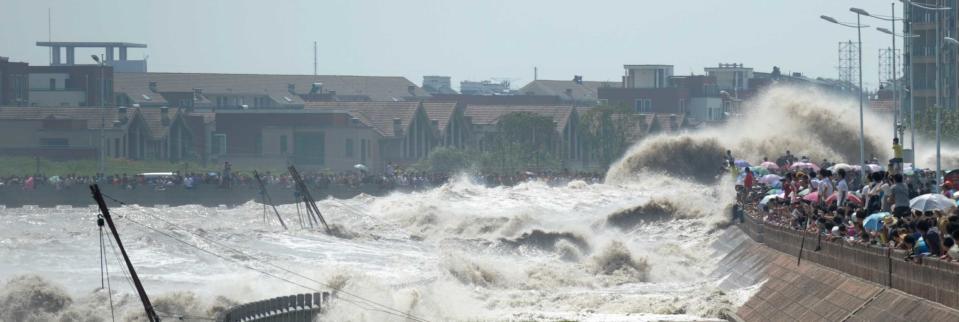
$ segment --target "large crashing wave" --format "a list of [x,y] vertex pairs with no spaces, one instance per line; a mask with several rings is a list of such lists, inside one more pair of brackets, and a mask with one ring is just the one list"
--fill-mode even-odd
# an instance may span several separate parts
[[[756,97],[745,102],[740,117],[733,117],[725,125],[675,136],[654,136],[639,143],[629,150],[622,159],[612,166],[607,176],[607,180],[623,182],[633,180],[637,173],[650,170],[665,172],[673,176],[689,177],[701,182],[712,182],[718,173],[724,151],[731,150],[735,158],[757,163],[765,157],[773,160],[782,155],[788,150],[796,156],[806,156],[816,162],[823,160],[858,163],[860,159],[859,135],[860,131],[858,102],[853,98],[826,93],[813,88],[786,86],[775,86],[761,93]],[[891,121],[867,111],[864,115],[865,131],[865,158],[873,156],[885,161],[891,156],[892,128]]]

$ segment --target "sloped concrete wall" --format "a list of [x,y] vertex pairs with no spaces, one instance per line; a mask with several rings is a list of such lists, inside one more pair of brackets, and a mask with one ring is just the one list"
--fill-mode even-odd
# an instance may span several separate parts
[[[725,278],[720,286],[725,289],[734,289],[763,283],[759,290],[733,315],[745,321],[959,321],[959,310],[889,287],[881,283],[865,279],[813,262],[804,251],[804,257],[800,263],[797,257],[800,249],[782,248],[796,251],[791,254],[754,241],[760,228],[754,227],[742,230],[753,237],[743,241],[723,259],[714,275]],[[825,255],[820,260],[842,261],[850,270],[883,281],[883,276],[883,268],[861,267],[867,263],[861,258],[836,259]],[[762,238],[768,241],[786,239],[765,228]],[[810,250],[815,248],[816,240],[812,238],[811,245]],[[730,228],[731,234],[735,234],[738,228]],[[916,264],[902,262],[913,265],[912,269],[916,269]],[[944,284],[941,288],[954,287]]]

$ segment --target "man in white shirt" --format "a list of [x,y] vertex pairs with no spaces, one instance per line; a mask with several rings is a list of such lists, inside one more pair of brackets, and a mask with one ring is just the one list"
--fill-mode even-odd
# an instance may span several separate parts
[[836,187],[838,193],[837,206],[840,208],[844,206],[849,189],[845,177],[846,173],[844,169],[838,169],[838,176],[839,180]]
[[833,188],[831,180],[828,174],[828,170],[822,169],[819,173],[819,178],[820,178],[818,190],[818,200],[820,207],[825,207],[825,201],[831,196],[833,192]]

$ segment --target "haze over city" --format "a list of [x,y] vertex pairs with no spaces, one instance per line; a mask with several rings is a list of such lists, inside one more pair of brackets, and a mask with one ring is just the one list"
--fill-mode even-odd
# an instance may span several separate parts
[[[455,84],[462,80],[507,79],[519,87],[533,79],[533,66],[539,67],[540,79],[570,79],[574,74],[591,81],[620,81],[622,63],[675,64],[677,76],[699,72],[718,63],[741,63],[767,73],[775,65],[787,72],[800,72],[810,77],[837,78],[837,42],[856,39],[855,30],[832,25],[818,19],[824,13],[848,22],[856,18],[847,8],[857,6],[877,14],[890,15],[889,2],[844,0],[777,1],[758,0],[704,1],[464,1],[424,0],[402,1],[290,0],[265,2],[256,0],[172,1],[135,1],[3,0],[5,10],[0,11],[0,53],[34,64],[47,63],[50,51],[33,46],[34,42],[47,40],[47,10],[51,8],[53,41],[121,41],[147,43],[151,47],[132,55],[138,59],[149,54],[150,71],[293,74],[313,73],[313,41],[319,41],[319,74],[342,75],[402,75],[418,83],[423,75],[451,75]],[[871,28],[863,30],[863,79],[865,88],[877,87],[877,49],[891,47],[890,37]],[[873,20],[864,23],[889,28],[888,24]],[[90,61],[85,51],[77,53],[81,62]],[[902,4],[896,2],[900,16]]]

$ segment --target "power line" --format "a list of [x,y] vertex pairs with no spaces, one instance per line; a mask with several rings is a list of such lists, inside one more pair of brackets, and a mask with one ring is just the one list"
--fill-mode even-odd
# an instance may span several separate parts
[[[127,216],[122,217],[123,218],[133,223],[158,233],[183,244],[224,260],[235,263],[243,267],[260,273],[265,275],[312,291],[320,292],[322,291],[265,271],[243,263],[238,260],[220,255],[192,244],[160,230],[132,219]],[[265,265],[270,266],[303,279],[328,287],[332,289],[333,287],[327,283],[319,281],[293,271],[258,258],[232,247],[223,244],[204,236],[196,234],[181,226],[173,223],[153,214],[145,213],[149,216],[169,225],[177,228],[206,241],[231,251]],[[415,321],[426,321],[426,320],[413,315],[373,301],[352,293],[341,290],[337,292],[351,296],[364,303],[362,304],[342,298],[340,300],[356,305],[366,310],[376,311],[409,319]],[[109,199],[122,205],[127,204],[110,196],[103,195]]]

